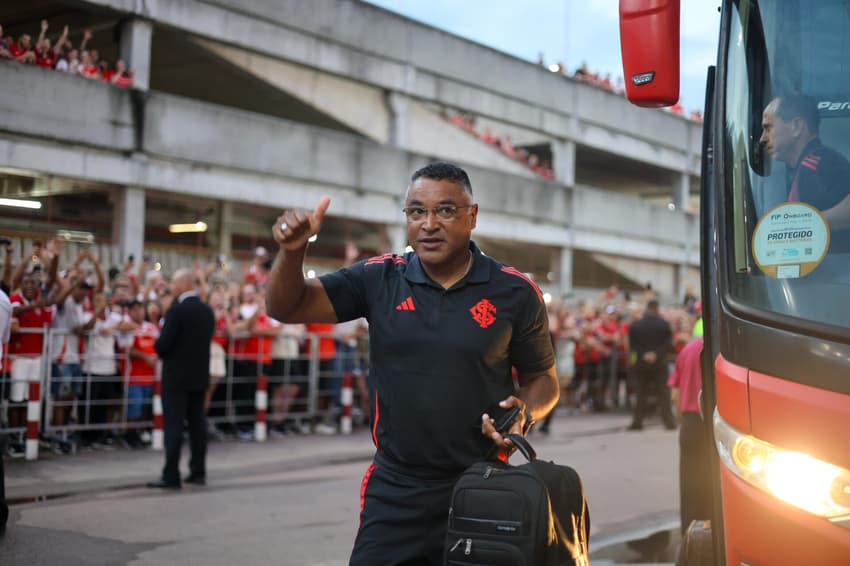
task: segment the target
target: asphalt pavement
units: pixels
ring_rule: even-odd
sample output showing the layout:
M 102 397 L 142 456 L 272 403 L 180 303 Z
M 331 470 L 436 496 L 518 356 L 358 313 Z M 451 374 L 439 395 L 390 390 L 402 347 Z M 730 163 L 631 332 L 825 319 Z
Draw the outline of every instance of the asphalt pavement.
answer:
M 0 539 L 0 564 L 156 564 L 180 562 L 201 564 L 264 563 L 322 566 L 344 564 L 356 527 L 360 477 L 374 454 L 369 430 L 359 429 L 349 436 L 289 435 L 260 443 L 231 440 L 211 443 L 208 458 L 208 487 L 187 487 L 172 495 L 145 489 L 144 483 L 159 476 L 163 453 L 147 450 L 83 451 L 73 455 L 43 454 L 39 461 L 6 460 L 6 489 L 12 512 L 6 539 Z M 630 417 L 624 413 L 558 415 L 548 436 L 534 432 L 530 438 L 541 458 L 573 466 L 582 477 L 591 512 L 591 564 L 672 563 L 678 534 L 677 432 L 665 430 L 657 420 L 649 420 L 643 432 L 625 431 Z M 246 524 L 256 525 L 252 531 L 239 531 Z M 192 527 L 178 517 L 192 516 Z

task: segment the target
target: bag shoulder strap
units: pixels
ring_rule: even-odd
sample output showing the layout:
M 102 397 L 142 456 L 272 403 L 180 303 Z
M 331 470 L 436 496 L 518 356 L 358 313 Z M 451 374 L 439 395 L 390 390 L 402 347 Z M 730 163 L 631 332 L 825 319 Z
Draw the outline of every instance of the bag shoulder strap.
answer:
M 503 438 L 510 440 L 521 454 L 525 457 L 528 462 L 532 462 L 537 459 L 536 451 L 525 437 L 515 434 L 507 434 Z

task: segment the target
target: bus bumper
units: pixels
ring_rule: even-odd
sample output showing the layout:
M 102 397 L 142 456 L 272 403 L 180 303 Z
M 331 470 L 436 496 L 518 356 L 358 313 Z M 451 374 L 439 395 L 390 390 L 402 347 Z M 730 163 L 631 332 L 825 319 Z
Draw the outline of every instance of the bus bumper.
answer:
M 780 501 L 744 481 L 721 464 L 721 480 L 726 558 L 726 566 L 784 565 L 802 565 L 845 566 L 850 563 L 850 529 L 815 516 Z

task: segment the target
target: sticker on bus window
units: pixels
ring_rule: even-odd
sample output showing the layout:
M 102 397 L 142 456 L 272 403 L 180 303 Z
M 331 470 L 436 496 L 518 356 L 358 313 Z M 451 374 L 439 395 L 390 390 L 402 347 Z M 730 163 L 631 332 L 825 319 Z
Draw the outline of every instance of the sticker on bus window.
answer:
M 797 278 L 809 275 L 823 260 L 829 247 L 830 239 L 830 231 L 827 223 L 820 212 L 815 208 L 802 202 L 785 202 L 771 209 L 759 220 L 753 233 L 752 242 L 753 256 L 758 267 L 768 276 L 774 278 Z

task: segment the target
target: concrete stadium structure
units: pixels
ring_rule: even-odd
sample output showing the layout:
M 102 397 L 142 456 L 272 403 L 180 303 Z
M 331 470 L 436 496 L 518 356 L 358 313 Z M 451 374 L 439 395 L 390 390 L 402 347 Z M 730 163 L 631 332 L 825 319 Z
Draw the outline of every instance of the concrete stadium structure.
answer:
M 48 17 L 53 34 L 67 23 L 76 46 L 84 28 L 92 28 L 101 58 L 113 62 L 121 56 L 136 73 L 135 87 L 130 89 L 0 60 L 0 197 L 40 199 L 48 204 L 38 211 L 0 208 L 1 231 L 25 238 L 65 228 L 92 234 L 119 258 L 145 251 L 181 258 L 224 254 L 247 259 L 255 245 L 271 245 L 270 224 L 282 209 L 313 206 L 323 193 L 333 197 L 325 230 L 311 250 L 310 261 L 319 271 L 339 265 L 347 239 L 368 253 L 404 250 L 403 192 L 411 171 L 432 160 L 452 160 L 468 169 L 481 210 L 475 238 L 486 252 L 528 273 L 553 294 L 617 284 L 635 289 L 650 281 L 666 298 L 681 297 L 686 285 L 698 285 L 698 223 L 694 203 L 698 189 L 701 125 L 663 111 L 633 108 L 623 97 L 356 0 L 33 0 L 0 6 L 0 22 L 8 34 L 37 33 L 39 20 Z M 475 116 L 478 129 L 487 129 L 551 161 L 554 177 L 550 182 L 448 120 L 459 113 Z M 169 235 L 169 223 L 200 221 L 209 224 L 206 234 Z

